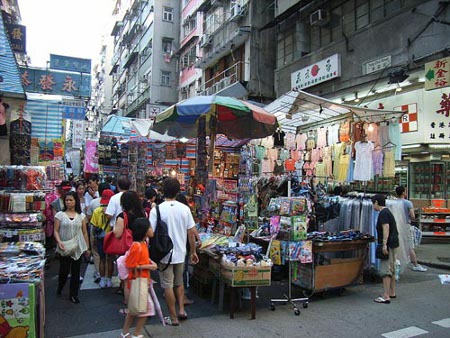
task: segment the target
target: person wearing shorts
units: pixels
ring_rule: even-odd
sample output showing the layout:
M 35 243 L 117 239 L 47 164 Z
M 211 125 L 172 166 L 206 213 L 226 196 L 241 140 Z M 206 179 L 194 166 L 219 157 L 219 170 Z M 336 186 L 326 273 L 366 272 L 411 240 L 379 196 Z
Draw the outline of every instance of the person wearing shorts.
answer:
M 179 325 L 179 319 L 187 319 L 187 315 L 184 309 L 184 291 L 183 278 L 184 264 L 186 253 L 186 243 L 189 238 L 190 250 L 190 259 L 192 264 L 196 264 L 198 260 L 195 243 L 195 224 L 190 208 L 175 199 L 180 189 L 180 184 L 178 180 L 174 178 L 169 177 L 164 180 L 163 187 L 163 193 L 166 200 L 159 205 L 161 220 L 167 224 L 169 235 L 173 243 L 173 248 L 172 253 L 163 258 L 158 266 L 161 286 L 164 290 L 165 300 L 171 316 L 166 318 L 166 324 L 177 326 Z M 154 232 L 157 225 L 157 213 L 156 208 L 152 208 L 149 217 L 151 226 Z M 167 266 L 170 255 L 171 259 L 169 266 Z M 178 314 L 177 316 L 176 303 L 178 304 Z
M 385 255 L 389 254 L 388 259 L 380 261 L 380 275 L 383 280 L 383 285 L 384 291 L 382 295 L 373 300 L 377 303 L 389 304 L 391 299 L 396 297 L 395 263 L 396 259 L 396 252 L 399 245 L 399 239 L 396 221 L 392 213 L 386 206 L 386 199 L 384 195 L 378 194 L 372 197 L 372 201 L 374 210 L 379 212 L 378 218 L 376 226 L 378 244 L 382 245 L 383 254 Z

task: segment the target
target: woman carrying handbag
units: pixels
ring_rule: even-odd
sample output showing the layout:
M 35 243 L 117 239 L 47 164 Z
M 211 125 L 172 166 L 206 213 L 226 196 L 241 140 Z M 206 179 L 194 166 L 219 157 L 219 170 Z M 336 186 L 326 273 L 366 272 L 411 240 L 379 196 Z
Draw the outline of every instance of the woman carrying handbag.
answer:
M 155 315 L 155 308 L 148 291 L 148 287 L 150 280 L 150 271 L 157 270 L 157 264 L 150 260 L 148 249 L 147 237 L 151 238 L 154 235 L 148 219 L 142 217 L 137 219 L 129 226 L 132 230 L 134 241 L 125 259 L 125 265 L 129 270 L 128 283 L 125 287 L 130 288 L 130 296 L 128 300 L 128 311 L 122 331 L 121 338 L 139 338 L 143 337 L 142 333 L 147 317 Z M 134 334 L 130 336 L 129 330 L 135 318 L 137 319 L 135 327 Z
M 81 257 L 84 253 L 88 258 L 90 254 L 88 247 L 88 236 L 85 216 L 82 212 L 80 202 L 76 192 L 68 191 L 64 197 L 64 205 L 63 210 L 56 213 L 54 217 L 54 237 L 57 244 L 57 251 L 61 256 L 60 261 L 59 278 L 59 282 L 57 291 L 57 295 L 61 295 L 64 286 L 70 270 L 71 275 L 70 282 L 70 293 L 69 298 L 72 303 L 79 303 L 78 295 L 80 284 L 80 279 Z

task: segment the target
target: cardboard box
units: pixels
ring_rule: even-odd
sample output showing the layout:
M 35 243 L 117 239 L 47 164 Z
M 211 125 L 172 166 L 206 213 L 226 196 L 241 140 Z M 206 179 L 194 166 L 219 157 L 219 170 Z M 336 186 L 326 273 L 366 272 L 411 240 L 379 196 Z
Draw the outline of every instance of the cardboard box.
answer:
M 236 267 L 221 265 L 220 271 L 221 277 L 226 283 L 234 287 L 262 286 L 271 286 L 271 266 L 249 267 Z
M 216 277 L 219 277 L 220 275 L 220 270 L 221 266 L 220 261 L 210 257 L 209 260 L 209 271 L 213 273 Z

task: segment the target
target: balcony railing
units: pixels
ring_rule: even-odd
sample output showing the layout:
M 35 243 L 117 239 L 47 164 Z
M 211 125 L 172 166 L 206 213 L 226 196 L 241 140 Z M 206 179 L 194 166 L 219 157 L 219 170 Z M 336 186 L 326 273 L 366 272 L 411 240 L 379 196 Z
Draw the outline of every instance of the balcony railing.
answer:
M 201 95 L 212 95 L 217 93 L 229 86 L 233 84 L 242 80 L 242 74 L 244 70 L 245 62 L 239 61 L 230 67 L 219 73 L 215 75 L 215 76 L 204 83 L 201 88 Z

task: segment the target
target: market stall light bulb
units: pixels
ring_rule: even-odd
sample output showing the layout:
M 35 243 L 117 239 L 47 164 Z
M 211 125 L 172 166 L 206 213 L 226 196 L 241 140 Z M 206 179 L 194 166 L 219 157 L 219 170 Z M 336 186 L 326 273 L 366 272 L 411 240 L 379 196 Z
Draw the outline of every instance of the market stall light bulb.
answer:
M 369 132 L 373 132 L 374 128 L 373 124 L 369 124 L 368 129 Z
M 171 174 L 171 176 L 176 176 L 177 173 L 175 169 L 172 169 Z

